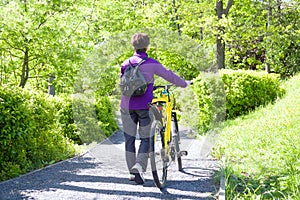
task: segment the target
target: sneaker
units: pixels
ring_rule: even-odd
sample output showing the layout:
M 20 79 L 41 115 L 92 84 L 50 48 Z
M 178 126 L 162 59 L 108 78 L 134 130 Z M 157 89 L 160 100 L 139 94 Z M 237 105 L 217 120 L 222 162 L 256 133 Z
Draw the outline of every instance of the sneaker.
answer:
M 144 176 L 143 175 L 143 171 L 142 166 L 138 163 L 136 163 L 132 168 L 132 172 L 135 173 L 135 182 L 138 184 L 144 184 L 145 180 Z
M 129 177 L 129 181 L 134 181 L 135 179 L 135 174 L 130 173 Z

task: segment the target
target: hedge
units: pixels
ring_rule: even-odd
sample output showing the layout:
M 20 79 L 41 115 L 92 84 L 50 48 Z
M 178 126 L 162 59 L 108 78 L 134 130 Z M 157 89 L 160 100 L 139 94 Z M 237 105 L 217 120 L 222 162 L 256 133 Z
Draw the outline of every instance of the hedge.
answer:
M 49 97 L 43 94 L 25 91 L 18 87 L 4 86 L 0 88 L 0 144 L 0 181 L 2 181 L 17 176 L 21 174 L 67 158 L 74 155 L 75 151 L 70 140 L 63 136 L 59 131 L 59 124 L 56 117 L 57 110 L 53 101 L 49 101 Z
M 201 73 L 194 81 L 193 89 L 196 95 L 199 111 L 198 128 L 200 132 L 205 132 L 217 124 L 225 119 L 231 119 L 241 115 L 247 114 L 256 108 L 273 102 L 278 98 L 282 96 L 285 92 L 281 87 L 280 77 L 276 74 L 269 74 L 265 72 L 252 71 L 248 70 L 225 70 L 220 70 L 218 74 Z
M 282 96 L 285 92 L 281 86 L 280 75 L 274 74 L 270 74 L 265 72 L 261 72 L 246 70 L 221 70 L 220 73 L 225 86 L 226 98 L 226 102 L 227 118 L 234 118 L 241 115 L 246 114 L 251 111 L 258 107 L 274 102 L 277 98 Z
M 95 101 L 85 98 L 78 98 L 75 96 L 66 96 L 52 97 L 46 94 L 33 91 L 29 91 L 16 87 L 4 85 L 0 89 L 0 181 L 6 180 L 27 172 L 65 159 L 72 156 L 76 153 L 73 144 L 90 143 L 94 141 L 98 142 L 111 135 L 118 127 L 114 116 L 114 112 L 112 104 L 108 96 L 98 97 Z

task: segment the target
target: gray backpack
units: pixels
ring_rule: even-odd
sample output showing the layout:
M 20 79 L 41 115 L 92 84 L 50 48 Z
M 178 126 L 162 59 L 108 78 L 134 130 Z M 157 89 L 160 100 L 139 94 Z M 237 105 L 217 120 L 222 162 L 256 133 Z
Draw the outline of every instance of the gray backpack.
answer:
M 144 76 L 140 70 L 139 69 L 140 65 L 147 59 L 142 59 L 136 66 L 132 65 L 132 64 L 129 59 L 129 67 L 126 68 L 125 71 L 120 80 L 120 86 L 122 94 L 126 96 L 138 96 L 142 95 L 146 92 L 148 85 L 148 84 Z

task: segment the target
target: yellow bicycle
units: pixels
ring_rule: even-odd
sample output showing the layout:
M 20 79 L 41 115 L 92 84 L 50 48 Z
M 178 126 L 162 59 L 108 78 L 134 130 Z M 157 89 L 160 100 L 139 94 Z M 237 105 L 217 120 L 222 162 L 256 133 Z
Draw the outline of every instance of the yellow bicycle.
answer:
M 150 110 L 153 115 L 150 134 L 151 134 L 150 150 L 149 155 L 151 164 L 151 168 L 154 182 L 157 187 L 161 189 L 165 187 L 167 179 L 167 172 L 168 168 L 172 162 L 177 160 L 178 168 L 179 171 L 182 171 L 182 161 L 181 156 L 187 155 L 187 151 L 181 151 L 179 145 L 180 141 L 180 137 L 179 133 L 178 126 L 177 114 L 176 114 L 174 97 L 170 91 L 172 85 L 168 84 L 163 86 L 155 86 L 154 89 L 162 88 L 163 89 L 159 98 L 154 98 L 150 106 Z

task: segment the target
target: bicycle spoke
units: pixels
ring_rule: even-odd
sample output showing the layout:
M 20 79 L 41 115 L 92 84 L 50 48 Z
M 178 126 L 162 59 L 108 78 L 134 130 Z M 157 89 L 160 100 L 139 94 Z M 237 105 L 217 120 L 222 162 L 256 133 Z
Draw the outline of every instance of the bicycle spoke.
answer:
M 155 140 L 151 141 L 151 145 L 154 147 L 153 152 L 150 152 L 150 157 L 152 173 L 153 175 L 154 181 L 157 187 L 162 188 L 164 187 L 166 181 L 167 169 L 164 159 L 165 155 L 164 154 L 163 143 L 163 139 L 160 134 L 161 134 L 162 130 L 162 126 L 160 122 L 154 119 L 151 130 L 151 135 L 152 133 L 154 139 Z
M 165 85 L 163 86 L 155 86 L 154 89 L 162 88 L 163 90 L 160 98 L 156 98 L 152 100 L 152 103 L 150 108 L 153 113 L 154 120 L 151 127 L 151 149 L 150 156 L 151 166 L 153 177 L 155 183 L 158 188 L 163 188 L 166 183 L 167 174 L 167 170 L 170 165 L 172 161 L 177 161 L 179 171 L 182 171 L 182 161 L 181 157 L 184 155 L 187 155 L 187 151 L 181 151 L 179 145 L 180 141 L 180 137 L 178 127 L 178 122 L 176 113 L 173 109 L 176 103 L 174 99 L 169 97 L 173 94 L 169 91 L 172 85 Z M 164 127 L 161 127 L 163 123 Z

